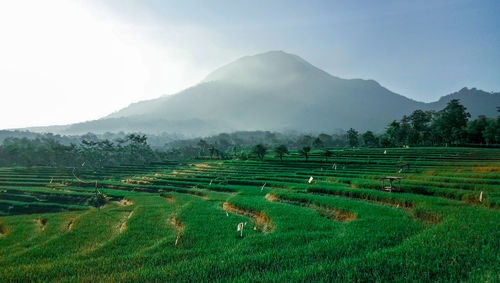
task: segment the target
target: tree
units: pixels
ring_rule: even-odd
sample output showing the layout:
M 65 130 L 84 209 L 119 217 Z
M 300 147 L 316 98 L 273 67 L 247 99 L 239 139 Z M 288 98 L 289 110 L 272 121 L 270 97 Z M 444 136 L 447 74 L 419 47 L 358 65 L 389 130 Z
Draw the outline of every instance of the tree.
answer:
M 357 147 L 359 144 L 358 136 L 359 134 L 355 129 L 351 128 L 347 131 L 347 138 L 348 144 L 352 147 Z
M 374 147 L 378 146 L 379 142 L 378 139 L 372 131 L 367 131 L 362 135 L 362 139 L 365 146 Z
M 253 153 L 255 153 L 259 159 L 259 160 L 263 161 L 265 155 L 267 151 L 267 148 L 262 144 L 257 144 L 253 149 Z
M 199 155 L 202 156 L 205 154 L 205 151 L 208 146 L 208 143 L 204 140 L 202 139 L 201 138 L 197 144 L 199 148 Z
M 404 115 L 400 121 L 399 124 L 398 132 L 397 137 L 398 138 L 396 142 L 397 144 L 402 145 L 400 144 L 406 145 L 409 143 L 409 139 L 411 132 L 410 118 L 408 116 Z
M 288 148 L 287 149 L 286 145 L 279 145 L 275 150 L 276 155 L 280 158 L 280 161 L 283 161 L 283 157 L 284 155 L 289 153 Z
M 430 123 L 432 120 L 433 114 L 434 113 L 430 111 L 416 110 L 409 116 L 410 127 L 411 127 L 408 137 L 408 143 L 413 145 L 418 144 L 423 145 L 430 134 L 429 130 L 430 128 Z
M 496 120 L 493 119 L 489 120 L 488 124 L 483 131 L 482 134 L 487 144 L 496 143 L 500 143 L 500 117 Z
M 303 156 L 305 157 L 305 161 L 307 162 L 309 157 L 309 152 L 311 151 L 311 147 L 309 146 L 304 146 L 303 148 L 299 150 L 299 153 Z
M 218 151 L 218 150 L 214 144 L 211 144 L 209 148 L 209 150 L 210 158 L 212 159 L 214 155 L 217 155 Z
M 312 141 L 313 143 L 314 138 L 308 135 L 303 135 L 305 136 L 300 137 L 298 141 L 298 145 L 301 146 L 311 146 Z
M 485 137 L 484 137 L 483 133 L 488 125 L 489 125 L 489 120 L 491 120 L 486 117 L 487 116 L 481 115 L 475 120 L 473 120 L 468 123 L 466 131 L 467 133 L 467 141 L 471 143 L 481 144 L 486 143 Z
M 318 137 L 313 141 L 313 143 L 312 144 L 314 148 L 318 149 L 322 148 L 324 144 L 322 140 Z
M 444 142 L 457 143 L 462 142 L 466 134 L 465 129 L 467 125 L 468 120 L 471 116 L 470 113 L 466 112 L 466 107 L 460 104 L 459 99 L 452 99 L 447 105 L 444 109 L 438 112 L 438 117 L 435 121 L 434 125 L 439 131 Z
M 328 162 L 328 158 L 332 156 L 333 154 L 333 152 L 327 149 L 324 149 L 322 153 L 323 157 L 325 158 L 325 162 Z
M 415 110 L 409 117 L 410 123 L 412 128 L 419 132 L 422 132 L 428 129 L 430 123 L 432 118 L 432 113 L 421 110 Z
M 386 130 L 386 133 L 384 138 L 384 142 L 385 146 L 397 146 L 399 143 L 400 137 L 399 139 L 400 126 L 400 122 L 399 122 L 395 120 L 394 121 L 390 123 Z
M 325 146 L 328 147 L 333 146 L 333 141 L 332 136 L 324 133 L 321 133 L 318 137 L 322 142 L 324 147 Z

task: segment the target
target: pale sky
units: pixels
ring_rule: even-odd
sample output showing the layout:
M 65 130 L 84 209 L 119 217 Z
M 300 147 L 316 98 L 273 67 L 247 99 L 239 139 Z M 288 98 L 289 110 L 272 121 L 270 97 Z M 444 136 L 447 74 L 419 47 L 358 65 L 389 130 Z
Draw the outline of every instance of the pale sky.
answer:
M 211 71 L 240 57 L 273 50 L 281 50 L 298 55 L 333 75 L 345 78 L 374 79 L 392 91 L 420 101 L 432 101 L 465 86 L 500 92 L 500 2 L 464 0 L 395 1 L 268 1 L 260 0 L 204 1 L 46 0 L 7 0 L 0 3 L 0 129 L 72 123 L 100 118 L 133 102 L 175 93 L 200 81 Z

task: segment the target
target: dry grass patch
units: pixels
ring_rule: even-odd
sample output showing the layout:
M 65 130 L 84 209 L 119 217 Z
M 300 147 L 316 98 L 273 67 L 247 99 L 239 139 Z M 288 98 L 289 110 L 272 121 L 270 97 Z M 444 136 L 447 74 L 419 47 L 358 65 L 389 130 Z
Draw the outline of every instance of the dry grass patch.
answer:
M 185 224 L 179 220 L 176 213 L 174 213 L 176 212 L 172 213 L 169 219 L 168 223 L 174 230 L 177 235 L 175 243 L 175 245 L 177 245 L 185 229 Z
M 126 179 L 122 180 L 122 183 L 131 184 L 150 184 L 150 181 L 146 180 L 139 180 L 128 178 L 130 179 Z
M 167 199 L 170 203 L 174 203 L 176 200 L 176 198 L 174 196 L 165 194 L 161 193 L 163 194 L 160 194 L 160 196 Z
M 132 210 L 127 216 L 123 218 L 121 223 L 119 224 L 118 228 L 118 232 L 120 233 L 125 232 L 128 226 L 128 220 L 133 216 L 134 212 L 134 210 Z
M 347 222 L 352 221 L 357 219 L 357 214 L 356 214 L 346 211 L 325 206 L 322 206 L 313 204 L 307 206 L 312 209 L 317 211 L 321 216 L 337 221 L 342 222 Z
M 499 173 L 500 171 L 500 166 L 480 166 L 478 167 L 474 167 L 473 170 L 476 173 Z
M 11 229 L 11 228 L 4 223 L 2 222 L 0 222 L 0 237 L 6 237 L 9 233 L 10 235 Z
M 45 228 L 48 221 L 46 218 L 39 217 L 34 220 L 36 226 L 38 230 L 38 231 L 42 232 L 45 231 Z
M 205 170 L 203 169 L 207 169 L 211 166 L 205 163 L 198 163 L 200 164 L 195 164 L 195 167 L 198 169 Z
M 274 231 L 275 228 L 273 223 L 269 217 L 267 217 L 263 212 L 249 210 L 237 207 L 227 202 L 223 202 L 223 209 L 227 212 L 245 216 L 252 218 L 253 221 L 260 230 L 266 233 Z
M 67 225 L 66 228 L 67 231 L 71 231 L 73 229 L 74 223 L 74 219 L 70 219 L 70 220 Z
M 268 193 L 267 195 L 266 193 L 265 199 L 271 202 L 275 202 L 279 201 L 279 197 L 276 195 L 272 193 Z
M 133 205 L 133 201 L 123 198 L 123 199 L 118 202 L 119 205 L 124 206 L 128 206 Z

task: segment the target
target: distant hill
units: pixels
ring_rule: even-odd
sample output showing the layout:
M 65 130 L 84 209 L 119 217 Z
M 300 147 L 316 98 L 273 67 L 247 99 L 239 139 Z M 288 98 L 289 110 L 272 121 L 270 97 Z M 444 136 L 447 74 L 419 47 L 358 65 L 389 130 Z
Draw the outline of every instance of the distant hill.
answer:
M 492 94 L 480 90 L 464 88 L 458 92 L 442 97 L 438 102 L 426 103 L 416 101 L 390 91 L 373 80 L 351 79 L 342 79 L 331 75 L 317 68 L 298 56 L 279 51 L 272 51 L 241 58 L 212 72 L 200 83 L 176 94 L 136 103 L 99 120 L 80 123 L 61 128 L 37 128 L 36 131 L 53 130 L 65 134 L 79 134 L 89 132 L 97 132 L 138 131 L 148 133 L 168 132 L 194 136 L 241 130 L 271 130 L 275 131 L 294 130 L 309 132 L 331 132 L 337 129 L 347 129 L 352 127 L 362 131 L 369 130 L 381 130 L 390 122 L 417 109 L 440 110 L 453 98 L 459 98 L 474 116 L 481 114 L 496 116 L 496 106 L 500 106 L 500 93 Z
M 475 118 L 480 115 L 484 115 L 490 117 L 496 117 L 498 114 L 497 107 L 500 107 L 500 92 L 496 93 L 491 93 L 476 89 L 477 88 L 462 88 L 460 91 L 441 97 L 438 101 L 427 104 L 430 109 L 440 109 L 444 108 L 449 101 L 453 99 L 459 99 L 462 104 L 466 106 L 469 113 Z

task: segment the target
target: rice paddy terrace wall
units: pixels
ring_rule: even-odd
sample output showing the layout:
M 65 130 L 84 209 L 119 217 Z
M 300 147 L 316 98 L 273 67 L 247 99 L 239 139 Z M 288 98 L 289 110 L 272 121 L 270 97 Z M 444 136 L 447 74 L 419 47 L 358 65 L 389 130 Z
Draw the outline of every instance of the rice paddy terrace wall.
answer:
M 184 164 L 166 163 L 149 166 L 124 166 L 105 168 L 96 172 L 79 168 L 0 168 L 0 278 L 4 281 L 42 280 L 83 281 L 103 280 L 110 281 L 148 280 L 188 281 L 237 280 L 248 281 L 321 280 L 354 281 L 497 281 L 500 274 L 500 213 L 500 149 L 448 148 L 395 148 L 391 149 L 357 149 L 335 150 L 327 163 L 319 151 L 313 151 L 308 161 L 293 152 L 282 161 L 269 154 L 264 161 L 207 160 Z M 386 176 L 402 177 L 401 192 L 388 192 L 381 190 L 380 178 Z M 109 200 L 98 210 L 89 201 L 97 190 Z M 246 223 L 244 233 L 237 231 L 238 223 Z

